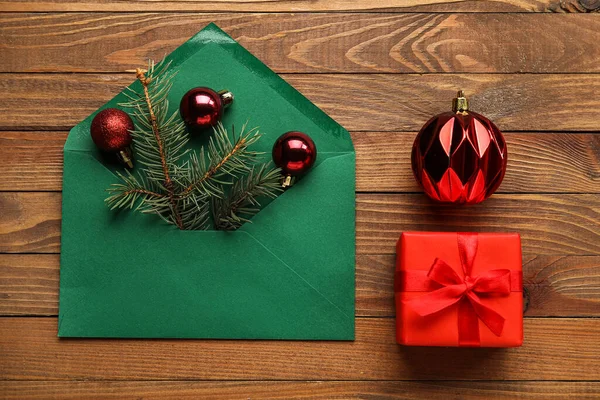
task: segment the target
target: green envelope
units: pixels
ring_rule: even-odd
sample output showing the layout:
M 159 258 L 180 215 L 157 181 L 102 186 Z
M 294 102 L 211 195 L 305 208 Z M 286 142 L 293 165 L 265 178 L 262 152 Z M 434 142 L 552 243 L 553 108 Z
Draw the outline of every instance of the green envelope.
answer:
M 94 113 L 71 130 L 64 148 L 64 170 L 59 324 L 58 337 L 267 339 L 352 340 L 354 336 L 355 193 L 355 154 L 349 133 L 212 23 L 168 56 L 178 73 L 170 93 L 171 112 L 177 109 L 181 96 L 192 87 L 207 86 L 216 90 L 227 89 L 235 94 L 235 102 L 225 113 L 223 122 L 226 127 L 241 127 L 248 119 L 250 127 L 258 126 L 264 135 L 253 148 L 270 154 L 274 140 L 286 131 L 297 130 L 308 133 L 317 145 L 318 157 L 316 166 L 291 188 L 269 203 L 248 223 L 236 232 L 210 231 L 182 231 L 161 221 L 159 217 L 127 210 L 119 212 L 110 211 L 104 203 L 107 187 L 119 180 L 114 173 L 121 168 L 108 162 L 93 144 L 88 130 Z M 120 93 L 102 108 L 115 107 L 126 100 Z M 200 146 L 207 138 L 193 137 L 192 146 Z

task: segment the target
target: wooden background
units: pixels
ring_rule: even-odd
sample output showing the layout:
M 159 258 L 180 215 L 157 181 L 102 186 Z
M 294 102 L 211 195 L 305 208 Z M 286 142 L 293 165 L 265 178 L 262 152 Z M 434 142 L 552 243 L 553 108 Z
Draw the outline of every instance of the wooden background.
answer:
M 600 398 L 600 130 L 600 1 L 596 0 L 186 0 L 0 0 L 0 333 L 0 398 L 11 398 L 280 398 L 533 399 Z M 293 342 L 170 340 L 57 340 L 57 329 L 61 204 L 62 149 L 68 130 L 134 79 L 126 71 L 169 52 L 212 20 L 349 130 L 357 149 L 357 293 L 356 342 Z M 520 231 L 523 240 L 526 299 L 524 347 L 517 349 L 461 349 L 403 348 L 394 343 L 393 275 L 394 243 L 402 230 Z M 469 95 L 472 108 L 489 116 L 506 134 L 510 156 L 508 172 L 499 193 L 481 205 L 462 208 L 433 206 L 420 193 L 410 173 L 409 152 L 416 131 L 431 115 L 447 110 L 458 87 Z

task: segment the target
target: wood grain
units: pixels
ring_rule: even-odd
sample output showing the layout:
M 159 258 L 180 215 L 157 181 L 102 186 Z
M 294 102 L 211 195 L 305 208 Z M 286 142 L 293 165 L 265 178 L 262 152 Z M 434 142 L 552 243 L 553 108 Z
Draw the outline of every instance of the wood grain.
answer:
M 366 12 L 379 11 L 393 12 L 400 11 L 443 12 L 570 12 L 584 13 L 589 12 L 597 12 L 600 8 L 597 0 L 380 0 L 376 2 L 367 0 L 348 1 L 344 0 L 189 0 L 184 2 L 170 1 L 151 2 L 140 0 L 121 2 L 117 0 L 23 0 L 7 1 L 0 1 L 0 9 L 7 11 L 31 12 L 74 11 L 115 11 L 119 12 L 146 11 L 180 11 L 233 12 L 237 11 L 252 12 L 260 11 L 273 12 L 313 12 L 362 11 Z
M 600 316 L 600 256 L 538 256 L 525 254 L 524 259 L 524 284 L 528 305 L 525 313 L 525 317 L 544 316 Z M 58 297 L 59 255 L 32 254 L 28 255 L 0 254 L 0 315 L 29 316 L 56 316 L 58 312 Z M 358 255 L 357 259 L 356 272 L 356 315 L 364 317 L 393 317 L 395 313 L 393 300 L 394 292 L 393 284 L 395 255 Z
M 600 256 L 543 256 L 524 254 L 523 259 L 523 279 L 527 306 L 524 313 L 525 317 L 544 316 L 600 316 Z M 361 316 L 371 316 L 390 317 L 395 316 L 394 292 L 395 255 L 358 255 L 356 269 L 356 315 Z M 11 303 L 6 308 L 11 309 Z
M 402 231 L 469 231 L 494 232 L 516 231 L 522 235 L 524 253 L 543 255 L 600 255 L 600 197 L 594 194 L 519 195 L 496 194 L 482 204 L 466 207 L 434 204 L 420 194 L 398 194 L 394 195 L 358 194 L 356 203 L 357 213 L 357 254 L 394 254 L 396 241 Z M 11 193 L 0 193 L 0 207 L 6 212 L 0 223 L 0 253 L 55 253 L 60 250 L 61 193 L 25 193 L 21 192 Z
M 390 318 L 359 318 L 356 322 L 356 342 L 344 342 L 177 340 L 145 340 L 61 339 L 56 338 L 57 322 L 55 318 L 5 318 L 0 321 L 0 352 L 3 356 L 0 365 L 0 375 L 6 380 L 262 380 L 502 380 L 596 380 L 600 371 L 600 341 L 596 340 L 600 332 L 600 319 L 527 319 L 524 324 L 525 343 L 523 347 L 510 349 L 470 348 L 437 348 L 403 347 L 395 343 L 395 320 Z
M 90 13 L 22 14 L 0 14 L 0 24 L 5 43 L 0 49 L 0 72 L 123 72 L 145 64 L 148 58 L 160 59 L 192 36 L 202 27 L 213 21 L 217 24 L 276 72 L 341 72 L 345 73 L 368 72 L 402 73 L 413 72 L 451 72 L 496 73 L 534 72 L 581 73 L 600 72 L 600 20 L 593 15 L 505 14 L 309 14 L 300 18 L 295 14 L 196 14 L 192 13 L 166 14 L 145 13 L 103 14 Z M 553 29 L 544 29 L 551 24 Z
M 5 192 L 0 195 L 0 210 L 2 210 L 2 217 L 0 221 L 0 253 L 9 252 L 41 252 L 58 253 L 60 245 L 61 197 L 60 193 L 43 193 Z
M 600 193 L 600 135 L 589 134 L 531 133 L 505 132 L 509 150 L 509 162 L 507 174 L 498 192 L 506 193 Z M 0 168 L 3 172 L 3 178 L 0 182 L 0 191 L 60 191 L 62 186 L 63 146 L 68 132 L 60 131 L 40 131 L 30 132 L 0 131 Z M 351 134 L 357 154 L 356 184 L 358 192 L 416 192 L 421 191 L 413 177 L 410 165 L 410 153 L 416 132 L 359 132 Z
M 59 255 L 18 255 L 0 254 L 0 315 L 57 315 L 58 311 L 59 276 Z
M 598 195 L 585 194 L 583 195 L 495 195 L 481 204 L 470 207 L 435 204 L 424 199 L 422 195 L 358 195 L 356 204 L 357 214 L 356 234 L 358 254 L 394 254 L 396 241 L 402 231 L 441 231 L 516 232 L 521 233 L 523 252 L 540 255 L 575 254 L 600 254 L 600 199 Z
M 327 382 L 319 381 L 300 382 L 296 381 L 248 381 L 226 382 L 170 381 L 105 381 L 101 382 L 53 381 L 0 381 L 0 397 L 5 400 L 37 399 L 57 398 L 78 400 L 134 398 L 172 400 L 189 398 L 221 400 L 248 399 L 305 399 L 320 400 L 343 399 L 367 399 L 442 400 L 452 399 L 475 400 L 484 397 L 488 399 L 511 400 L 517 397 L 523 400 L 546 400 L 561 392 L 561 399 L 591 400 L 600 397 L 600 382 L 534 382 L 512 381 L 486 382 L 428 381 L 418 382 L 386 381 L 331 381 Z
M 28 132 L 0 131 L 0 168 L 2 175 L 0 182 L 0 191 L 54 191 L 61 190 L 62 186 L 63 162 L 63 148 L 68 132 L 61 131 L 57 132 L 49 131 Z
M 476 74 L 463 75 L 447 74 L 405 75 L 387 74 L 282 74 L 286 80 L 337 121 L 351 131 L 417 131 L 432 115 L 449 110 L 457 88 L 463 88 L 470 98 L 472 109 L 489 117 L 504 131 L 597 131 L 600 118 L 600 97 L 589 95 L 600 91 L 600 79 L 594 74 Z M 132 74 L 0 74 L 0 97 L 4 100 L 0 107 L 0 130 L 68 130 L 119 92 L 134 80 Z
M 504 132 L 508 147 L 508 164 L 507 171 L 499 192 L 510 193 L 542 193 L 546 192 L 561 193 L 600 193 L 600 135 L 595 134 L 541 133 Z M 421 191 L 413 177 L 410 163 L 412 146 L 416 132 L 358 132 L 352 134 L 357 157 L 356 168 L 356 176 L 357 192 L 414 192 Z
M 93 399 L 115 398 L 293 398 L 514 399 L 593 399 L 600 397 L 600 231 L 600 97 L 600 19 L 584 13 L 600 11 L 598 0 L 161 0 L 0 0 L 0 215 L 0 399 L 49 398 Z M 58 340 L 57 331 L 61 205 L 62 149 L 67 131 L 135 78 L 122 72 L 171 51 L 212 20 L 353 133 L 357 154 L 357 195 L 356 342 L 169 340 Z M 519 231 L 524 239 L 525 345 L 517 349 L 408 348 L 395 345 L 393 293 L 394 245 L 400 231 L 435 230 Z M 508 135 L 510 165 L 500 193 L 476 207 L 433 206 L 420 193 L 410 173 L 409 152 L 415 133 L 430 116 L 449 109 L 451 99 L 459 87 L 469 94 L 472 109 L 488 116 Z

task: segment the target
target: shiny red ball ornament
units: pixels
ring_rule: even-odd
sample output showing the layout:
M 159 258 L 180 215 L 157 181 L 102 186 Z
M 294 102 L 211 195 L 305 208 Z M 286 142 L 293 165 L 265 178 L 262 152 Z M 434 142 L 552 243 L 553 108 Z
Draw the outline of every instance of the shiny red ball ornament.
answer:
M 292 185 L 295 178 L 307 172 L 315 163 L 317 156 L 317 149 L 312 139 L 304 133 L 297 131 L 291 131 L 284 134 L 277 139 L 273 147 L 272 154 L 274 164 L 280 168 L 284 177 L 282 185 L 285 189 Z
M 134 130 L 134 123 L 128 114 L 121 110 L 114 108 L 108 108 L 101 111 L 93 118 L 90 129 L 91 136 L 93 141 L 98 148 L 106 152 L 115 154 L 121 163 L 132 169 L 133 167 L 131 146 L 132 140 L 131 131 Z
M 415 178 L 430 198 L 440 202 L 475 204 L 481 202 L 493 194 L 502 182 L 507 167 L 507 148 L 505 140 L 498 128 L 486 117 L 468 110 L 468 102 L 461 90 L 453 103 L 453 111 L 436 115 L 422 127 L 415 140 L 412 151 L 412 168 Z
M 188 128 L 192 131 L 199 131 L 216 125 L 222 117 L 224 110 L 232 103 L 234 98 L 232 93 L 226 90 L 218 92 L 206 87 L 199 87 L 189 90 L 182 98 L 180 104 L 180 114 Z

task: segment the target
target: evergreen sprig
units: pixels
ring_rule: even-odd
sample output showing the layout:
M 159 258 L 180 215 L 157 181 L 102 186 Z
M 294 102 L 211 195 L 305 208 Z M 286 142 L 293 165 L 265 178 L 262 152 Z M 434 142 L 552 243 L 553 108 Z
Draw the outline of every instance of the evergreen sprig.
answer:
M 239 179 L 234 183 L 228 195 L 223 198 L 215 197 L 212 199 L 213 209 L 213 216 L 217 229 L 222 230 L 235 230 L 248 221 L 254 215 L 260 211 L 259 197 L 274 198 L 282 191 L 281 186 L 279 170 L 270 168 L 268 164 L 263 164 L 257 168 L 252 168 L 246 176 Z
M 246 124 L 242 128 L 241 132 L 238 136 L 232 127 L 232 138 L 220 122 L 215 128 L 215 134 L 209 140 L 207 149 L 202 148 L 198 154 L 192 153 L 189 162 L 189 183 L 184 190 L 184 194 L 197 190 L 212 196 L 223 197 L 223 191 L 222 184 L 229 184 L 223 178 L 229 176 L 235 176 L 246 173 L 252 168 L 252 164 L 261 153 L 249 150 L 248 147 L 261 138 L 257 128 L 246 131 Z
M 121 105 L 131 110 L 136 129 L 132 132 L 135 159 L 142 167 L 136 175 L 131 173 L 119 174 L 120 182 L 112 185 L 107 189 L 109 193 L 106 203 L 112 209 L 134 208 L 143 213 L 156 214 L 169 224 L 173 224 L 184 230 L 206 230 L 211 228 L 211 216 L 215 229 L 236 230 L 260 209 L 259 197 L 274 198 L 281 190 L 279 184 L 280 171 L 269 164 L 255 165 L 261 153 L 249 149 L 261 136 L 257 128 L 247 130 L 245 124 L 238 135 L 232 127 L 231 135 L 220 123 L 216 126 L 207 146 L 196 153 L 187 148 L 189 136 L 185 127 L 177 112 L 168 115 L 168 96 L 175 73 L 169 70 L 169 63 L 163 62 L 156 65 L 150 60 L 147 71 L 136 69 L 136 75 L 141 85 L 140 89 L 127 91 L 128 102 Z

